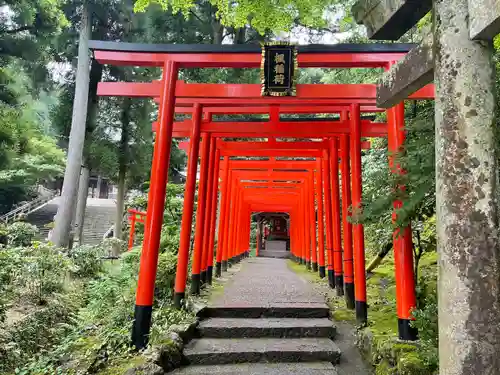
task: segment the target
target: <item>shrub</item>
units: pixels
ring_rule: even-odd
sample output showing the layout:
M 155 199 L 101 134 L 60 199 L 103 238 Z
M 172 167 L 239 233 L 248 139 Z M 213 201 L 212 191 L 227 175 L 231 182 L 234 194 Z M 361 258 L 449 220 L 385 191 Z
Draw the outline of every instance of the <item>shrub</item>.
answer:
M 13 299 L 15 295 L 15 289 L 13 283 L 15 276 L 15 272 L 18 270 L 20 261 L 18 252 L 11 249 L 0 249 L 0 322 L 3 322 L 5 318 L 5 313 L 10 303 Z
M 7 238 L 8 233 L 6 225 L 0 224 L 0 245 L 7 245 L 8 243 L 8 236 Z
M 61 252 L 55 248 L 46 244 L 40 244 L 32 247 L 18 249 L 21 258 L 20 269 L 15 281 L 16 287 L 22 288 L 23 295 L 28 297 L 31 301 L 39 305 L 43 305 L 49 296 L 53 293 L 62 291 L 64 283 L 64 278 L 69 269 L 69 262 L 66 256 Z
M 71 328 L 70 324 L 72 320 L 75 307 L 72 301 L 68 298 L 64 298 L 60 297 L 48 299 L 45 306 L 36 308 L 31 312 L 12 325 L 8 326 L 3 330 L 0 329 L 0 373 L 4 373 L 7 369 L 11 369 L 21 365 L 33 359 L 34 356 L 42 350 L 48 350 L 56 343 L 64 338 Z
M 104 240 L 101 244 L 101 246 L 103 250 L 103 254 L 106 256 L 118 256 L 122 253 L 126 251 L 126 242 L 120 239 L 112 237 L 113 238 L 108 238 Z
M 155 286 L 155 296 L 157 300 L 171 300 L 175 281 L 176 270 L 177 264 L 177 255 L 172 252 L 166 251 L 161 253 L 159 257 L 157 274 Z
M 14 246 L 30 246 L 34 237 L 38 232 L 37 227 L 31 224 L 23 222 L 15 222 L 7 227 L 7 241 L 9 245 Z
M 430 369 L 437 370 L 439 362 L 438 351 L 438 317 L 437 294 L 435 289 L 432 294 L 430 291 L 425 298 L 424 303 L 422 308 L 414 310 L 413 314 L 415 321 L 411 324 L 418 329 L 420 341 L 419 351 L 423 360 Z
M 163 228 L 160 239 L 160 251 L 168 251 L 176 253 L 178 252 L 178 249 L 180 238 L 178 231 L 172 231 L 171 226 L 164 225 Z
M 88 278 L 96 276 L 103 268 L 103 262 L 102 258 L 104 254 L 105 250 L 100 246 L 83 245 L 72 249 L 70 255 L 73 265 L 71 272 L 72 272 L 72 275 L 79 277 L 84 277 Z

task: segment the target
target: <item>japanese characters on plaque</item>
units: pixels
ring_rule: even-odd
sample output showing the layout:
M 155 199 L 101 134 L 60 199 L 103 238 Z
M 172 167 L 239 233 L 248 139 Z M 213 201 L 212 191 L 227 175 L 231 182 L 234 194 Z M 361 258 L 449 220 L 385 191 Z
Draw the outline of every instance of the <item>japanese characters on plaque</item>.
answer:
M 297 71 L 297 54 L 295 46 L 282 42 L 272 44 L 267 44 L 262 47 L 261 78 L 262 88 L 262 96 L 296 96 L 295 81 L 295 75 Z

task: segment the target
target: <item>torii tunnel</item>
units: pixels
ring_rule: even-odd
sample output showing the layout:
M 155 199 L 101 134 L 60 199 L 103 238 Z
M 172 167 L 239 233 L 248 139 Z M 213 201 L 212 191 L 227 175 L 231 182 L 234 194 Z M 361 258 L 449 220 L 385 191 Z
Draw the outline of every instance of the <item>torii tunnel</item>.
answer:
M 387 124 L 363 119 L 361 114 L 386 111 L 376 107 L 376 84 L 298 84 L 294 97 L 262 97 L 260 84 L 189 84 L 177 79 L 180 68 L 260 68 L 261 50 L 260 46 L 213 45 L 152 45 L 91 41 L 94 58 L 101 64 L 162 67 L 163 80 L 148 83 L 120 82 L 100 82 L 97 95 L 154 98 L 159 104 L 158 121 L 152 125 L 156 135 L 151 173 L 144 241 L 142 247 L 132 340 L 137 349 L 146 346 L 150 327 L 159 247 L 172 138 L 189 138 L 188 160 L 174 297 L 175 306 L 180 307 L 185 297 L 188 272 L 191 272 L 190 294 L 199 294 L 201 282 L 211 283 L 213 268 L 217 277 L 227 270 L 228 264 L 249 255 L 251 214 L 255 212 L 273 212 L 288 213 L 290 220 L 290 253 L 295 260 L 328 280 L 329 286 L 345 297 L 347 307 L 356 310 L 357 321 L 367 323 L 367 307 L 364 234 L 363 225 L 350 222 L 349 215 L 362 205 L 362 168 L 361 149 L 371 147 L 365 138 L 388 137 L 389 155 L 396 153 L 404 143 L 404 102 L 387 110 Z M 298 68 L 388 68 L 403 57 L 413 46 L 403 44 L 337 45 L 298 46 Z M 411 311 L 416 305 L 411 236 L 411 227 L 395 231 L 393 238 L 399 334 L 401 339 L 416 339 L 416 332 L 410 325 Z M 189 260 L 192 220 L 199 157 L 201 161 L 193 256 Z M 267 114 L 269 119 L 260 121 L 216 121 L 213 115 Z M 283 118 L 282 114 L 326 114 L 338 114 L 339 118 L 292 120 Z M 434 99 L 434 87 L 430 84 L 408 98 L 414 100 Z M 404 173 L 390 155 L 388 161 L 393 173 Z M 175 113 L 191 114 L 189 119 L 175 121 Z M 394 209 L 401 207 L 401 202 L 395 201 Z M 225 139 L 246 138 L 239 142 Z

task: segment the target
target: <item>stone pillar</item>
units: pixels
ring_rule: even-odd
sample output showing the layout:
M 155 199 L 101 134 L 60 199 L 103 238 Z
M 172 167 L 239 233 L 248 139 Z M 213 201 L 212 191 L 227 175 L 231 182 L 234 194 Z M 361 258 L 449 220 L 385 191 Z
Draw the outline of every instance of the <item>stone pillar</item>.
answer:
M 491 42 L 478 42 L 469 40 L 468 0 L 435 0 L 435 18 L 436 148 L 436 194 L 439 265 L 438 287 L 440 375 L 495 375 L 500 374 L 500 263 L 497 208 L 497 162 L 495 151 L 494 119 L 495 115 L 493 48 Z
M 75 222 L 75 227 L 76 237 L 80 245 L 82 245 L 84 240 L 83 235 L 83 231 L 85 215 L 89 184 L 90 176 L 90 171 L 88 167 L 82 166 L 79 184 L 78 197 Z
M 98 174 L 96 186 L 95 198 L 100 198 L 101 190 L 102 180 L 102 176 Z

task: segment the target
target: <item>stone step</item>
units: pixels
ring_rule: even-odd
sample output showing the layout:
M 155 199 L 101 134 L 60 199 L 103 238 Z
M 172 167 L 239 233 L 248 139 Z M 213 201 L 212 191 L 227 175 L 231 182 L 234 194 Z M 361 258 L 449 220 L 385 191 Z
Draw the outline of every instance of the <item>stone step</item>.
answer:
M 330 314 L 329 307 L 324 303 L 282 303 L 264 307 L 260 306 L 243 305 L 212 305 L 199 313 L 199 318 L 328 318 Z
M 305 363 L 245 363 L 229 365 L 223 365 L 191 366 L 175 370 L 172 374 L 179 375 L 195 375 L 208 374 L 231 375 L 239 375 L 243 374 L 252 375 L 319 375 L 324 374 L 337 375 L 338 373 L 335 367 L 329 362 L 309 362 Z
M 234 318 L 211 318 L 201 322 L 198 327 L 202 337 L 223 338 L 240 338 L 247 337 L 251 338 L 266 337 L 284 338 L 287 337 L 319 337 L 334 338 L 336 332 L 336 328 L 332 321 L 327 318 L 306 319 L 290 318 L 266 318 L 256 319 Z
M 261 250 L 260 249 L 258 257 L 277 258 L 288 258 L 290 257 L 290 253 L 289 251 L 271 250 Z
M 191 341 L 184 349 L 184 355 L 190 364 L 197 365 L 206 365 L 231 364 L 249 362 L 313 362 L 322 361 L 338 363 L 341 354 L 339 349 L 334 342 L 326 338 L 290 338 L 286 339 L 276 338 L 255 338 L 233 339 L 204 338 Z

